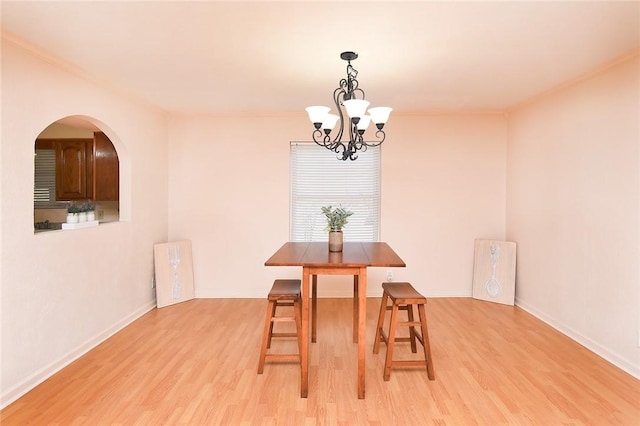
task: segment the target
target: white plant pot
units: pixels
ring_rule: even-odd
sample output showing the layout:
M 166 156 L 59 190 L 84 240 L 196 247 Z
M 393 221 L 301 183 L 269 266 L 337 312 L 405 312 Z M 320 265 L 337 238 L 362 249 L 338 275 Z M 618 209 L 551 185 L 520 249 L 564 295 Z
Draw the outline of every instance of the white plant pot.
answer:
M 87 212 L 80 212 L 78 215 L 78 220 L 81 224 L 81 222 L 86 222 L 87 220 Z
M 67 223 L 77 223 L 79 222 L 79 218 L 77 213 L 68 213 L 67 216 Z
M 87 214 L 87 221 L 92 222 L 90 221 L 95 221 L 95 211 L 88 211 Z

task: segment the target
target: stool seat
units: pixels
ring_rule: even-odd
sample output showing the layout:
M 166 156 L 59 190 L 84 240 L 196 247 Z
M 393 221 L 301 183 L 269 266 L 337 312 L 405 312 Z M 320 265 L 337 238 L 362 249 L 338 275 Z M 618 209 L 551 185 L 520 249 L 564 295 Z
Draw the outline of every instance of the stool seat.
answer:
M 268 295 L 268 300 L 294 300 L 300 298 L 301 290 L 301 280 L 297 279 L 276 279 Z
M 383 292 L 373 351 L 377 355 L 381 341 L 385 343 L 387 347 L 383 377 L 385 381 L 389 380 L 392 367 L 396 366 L 409 367 L 426 367 L 429 380 L 435 380 L 435 374 L 431 354 L 426 318 L 425 306 L 428 300 L 422 295 L 408 282 L 386 282 L 382 284 Z M 410 342 L 412 353 L 418 352 L 416 342 L 420 342 L 423 347 L 424 360 L 393 360 L 393 353 L 395 342 Z M 396 337 L 396 331 L 399 326 L 409 327 L 409 337 Z M 391 310 L 388 337 L 383 328 L 386 310 Z M 401 310 L 407 311 L 408 321 L 398 321 L 398 314 Z M 414 321 L 414 305 L 418 308 L 419 321 Z M 391 305 L 387 306 L 390 299 Z M 415 328 L 419 328 L 419 333 Z
M 277 361 L 301 362 L 301 280 L 297 279 L 276 279 L 268 295 L 268 304 L 257 374 L 262 374 L 266 360 Z M 294 337 L 297 339 L 298 353 L 292 354 L 271 354 L 267 353 L 271 346 L 272 338 L 277 338 L 279 337 Z M 285 322 L 295 323 L 296 332 L 278 332 L 274 331 L 274 323 L 284 323 Z M 293 315 L 276 315 L 276 309 L 283 307 L 293 307 Z
M 386 282 L 382 284 L 383 290 L 387 292 L 389 298 L 396 303 L 403 304 L 413 304 L 426 303 L 426 298 L 418 292 L 415 289 L 409 282 Z

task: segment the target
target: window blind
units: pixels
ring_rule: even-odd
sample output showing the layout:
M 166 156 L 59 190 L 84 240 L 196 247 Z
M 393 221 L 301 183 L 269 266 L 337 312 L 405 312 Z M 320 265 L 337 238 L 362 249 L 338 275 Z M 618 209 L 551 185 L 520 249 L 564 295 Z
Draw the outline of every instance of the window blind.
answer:
M 56 175 L 55 171 L 56 165 L 56 151 L 53 149 L 36 149 L 34 162 L 35 166 L 34 187 L 34 208 L 60 207 L 56 201 Z
M 343 161 L 336 159 L 337 155 L 314 143 L 300 142 L 291 142 L 290 151 L 290 241 L 328 241 L 328 234 L 325 230 L 327 222 L 321 211 L 322 206 L 342 207 L 355 212 L 348 219 L 348 224 L 343 228 L 345 241 L 379 241 L 380 195 L 380 147 L 370 147 L 364 152 L 359 152 L 356 161 Z

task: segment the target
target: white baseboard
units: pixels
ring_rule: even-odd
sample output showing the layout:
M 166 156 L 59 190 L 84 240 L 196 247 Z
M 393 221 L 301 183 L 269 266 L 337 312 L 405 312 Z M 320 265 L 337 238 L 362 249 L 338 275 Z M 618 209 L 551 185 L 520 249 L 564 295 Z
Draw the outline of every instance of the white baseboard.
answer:
M 140 317 L 151 310 L 156 307 L 155 300 L 152 300 L 129 315 L 102 332 L 93 337 L 69 352 L 61 358 L 38 370 L 14 386 L 9 389 L 3 389 L 0 398 L 0 409 L 3 409 L 59 371 L 73 362 Z
M 516 297 L 516 305 L 578 343 L 634 377 L 640 379 L 640 365 L 636 365 L 615 353 L 609 350 L 591 339 L 555 320 L 555 319 L 522 301 Z
M 201 299 L 216 298 L 223 298 L 238 299 L 247 298 L 258 299 L 265 298 L 271 286 L 262 286 L 264 287 L 237 290 L 231 289 L 217 289 L 213 291 L 196 292 L 195 298 Z M 351 286 L 345 285 L 328 288 L 326 285 L 318 289 L 318 297 L 323 298 L 349 298 L 353 297 L 353 290 Z M 425 297 L 440 298 L 472 298 L 471 291 L 447 292 L 442 291 L 438 292 L 426 292 L 419 290 Z M 381 298 L 382 294 L 381 283 L 374 286 L 368 285 L 367 294 L 367 298 Z
M 427 298 L 472 298 L 472 295 L 470 291 L 458 291 L 454 292 L 448 291 L 450 292 L 444 291 L 422 291 L 418 291 Z

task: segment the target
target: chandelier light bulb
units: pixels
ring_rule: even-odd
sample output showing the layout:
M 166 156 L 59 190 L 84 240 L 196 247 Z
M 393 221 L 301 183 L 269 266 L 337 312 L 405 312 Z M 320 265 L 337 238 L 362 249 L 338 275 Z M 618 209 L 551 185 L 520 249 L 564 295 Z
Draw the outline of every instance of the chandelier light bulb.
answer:
M 358 99 L 351 99 L 343 102 L 346 109 L 347 115 L 351 118 L 359 118 L 365 115 L 366 110 L 370 103 L 369 101 Z
M 334 114 L 326 114 L 322 123 L 322 129 L 326 131 L 331 131 L 335 126 L 340 117 L 338 115 Z
M 369 115 L 363 115 L 357 124 L 357 128 L 361 135 L 366 129 L 367 129 L 369 125 L 371 120 L 371 116 Z
M 330 111 L 330 107 L 320 106 L 310 106 L 305 109 L 307 112 L 310 120 L 316 128 L 320 128 L 321 123 L 325 120 L 326 115 L 328 115 Z
M 371 120 L 377 125 L 384 125 L 388 120 L 390 114 L 393 108 L 387 107 L 375 107 L 368 110 L 369 115 L 371 116 Z

